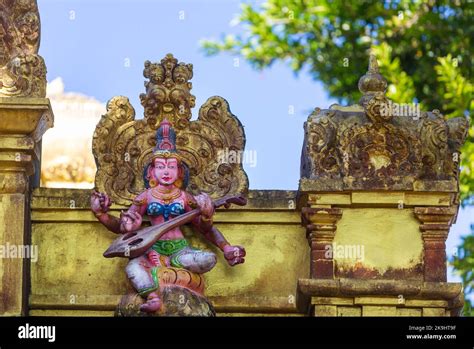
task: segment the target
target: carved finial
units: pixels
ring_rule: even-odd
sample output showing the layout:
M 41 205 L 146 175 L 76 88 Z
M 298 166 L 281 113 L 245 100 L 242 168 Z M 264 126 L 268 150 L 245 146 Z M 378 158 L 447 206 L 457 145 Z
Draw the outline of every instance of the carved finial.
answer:
M 425 191 L 446 190 L 454 194 L 458 191 L 459 169 L 459 157 L 462 145 L 468 135 L 469 125 L 467 118 L 453 118 L 446 120 L 438 109 L 431 112 L 421 111 L 419 105 L 393 102 L 384 94 L 386 82 L 380 74 L 375 56 L 370 55 L 368 73 L 360 79 L 359 86 L 363 94 L 360 105 L 347 107 L 340 106 L 322 110 L 316 109 L 308 118 L 305 124 L 305 137 L 302 150 L 300 192 L 322 192 L 360 190 L 390 190 Z
M 379 69 L 376 57 L 372 54 L 370 54 L 369 61 L 369 65 L 367 73 L 361 77 L 358 83 L 359 90 L 363 93 L 363 96 L 359 102 L 359 104 L 364 105 L 372 96 L 376 94 L 385 93 L 387 86 L 387 82 L 383 76 L 379 73 Z
M 190 92 L 192 85 L 189 81 L 193 75 L 193 65 L 180 62 L 171 54 L 168 54 L 158 63 L 145 62 L 144 77 L 150 80 L 145 83 L 146 93 L 140 95 L 141 103 L 145 110 L 145 118 L 154 128 L 158 128 L 160 121 L 166 118 L 172 123 L 174 127 L 181 129 L 187 125 L 191 117 L 191 109 L 195 104 L 195 98 Z
M 36 0 L 10 0 L 8 1 L 0 0 L 0 97 L 45 97 L 46 93 L 46 67 L 43 58 L 37 54 L 40 41 L 40 20 Z
M 377 60 L 375 55 L 374 54 L 370 54 L 369 59 L 369 65 L 368 72 L 373 73 L 379 73 L 379 68 Z

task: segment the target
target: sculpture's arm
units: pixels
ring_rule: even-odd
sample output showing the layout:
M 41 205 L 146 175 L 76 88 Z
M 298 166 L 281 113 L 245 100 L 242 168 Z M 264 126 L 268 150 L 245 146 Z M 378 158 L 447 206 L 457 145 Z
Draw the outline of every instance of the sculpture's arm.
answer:
M 211 228 L 213 223 L 214 207 L 212 200 L 207 194 L 203 193 L 193 197 L 190 193 L 184 192 L 185 196 L 185 211 L 187 212 L 196 208 L 200 208 L 201 214 L 193 220 L 192 224 L 195 226 L 198 226 L 206 230 Z
M 217 228 L 213 227 L 209 229 L 204 229 L 199 225 L 195 225 L 195 226 L 200 233 L 209 241 L 216 246 L 223 252 L 224 252 L 226 247 L 231 246 L 230 244 L 223 235 Z
M 91 208 L 94 214 L 101 224 L 103 224 L 108 230 L 113 232 L 117 234 L 120 233 L 120 222 L 118 218 L 108 214 L 109 209 L 112 203 L 111 199 L 104 193 L 93 191 L 91 195 Z
M 120 228 L 120 221 L 117 217 L 110 215 L 107 213 L 102 213 L 99 215 L 95 214 L 100 223 L 104 225 L 108 230 L 116 234 L 120 234 L 121 233 Z
M 213 222 L 212 217 L 214 213 L 214 206 L 210 197 L 206 194 L 201 194 L 195 197 L 186 193 L 187 198 L 185 201 L 185 210 L 189 211 L 197 207 L 201 208 L 202 214 L 192 221 L 193 226 L 210 242 L 217 247 L 224 253 L 224 257 L 231 266 L 245 262 L 244 258 L 246 254 L 245 249 L 241 246 L 233 246 L 229 243 L 221 232 L 217 228 L 213 226 Z
M 246 254 L 245 248 L 241 246 L 234 246 L 229 243 L 222 234 L 217 228 L 213 226 L 209 229 L 203 229 L 198 224 L 196 227 L 199 232 L 209 241 L 219 248 L 224 254 L 224 256 L 227 261 L 229 265 L 233 266 L 239 264 L 244 263 L 245 259 L 244 258 Z
M 101 224 L 102 224 L 110 231 L 117 234 L 123 233 L 137 229 L 141 226 L 141 219 L 146 209 L 146 200 L 144 200 L 145 192 L 137 196 L 127 212 L 121 214 L 120 218 L 110 215 L 108 211 L 112 203 L 109 197 L 104 193 L 99 193 L 94 191 L 91 196 L 91 207 L 94 214 Z
M 133 231 L 140 229 L 142 222 L 143 215 L 145 214 L 147 205 L 147 195 L 146 190 L 136 197 L 133 201 L 133 203 L 130 207 L 126 212 L 122 212 L 120 218 L 120 232 L 125 233 Z

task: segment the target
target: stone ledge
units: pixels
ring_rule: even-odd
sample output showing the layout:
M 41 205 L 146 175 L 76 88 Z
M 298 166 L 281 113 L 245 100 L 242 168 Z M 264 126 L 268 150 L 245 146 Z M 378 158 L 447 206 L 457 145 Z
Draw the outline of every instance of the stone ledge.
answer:
M 46 210 L 57 209 L 70 209 L 73 200 L 74 209 L 90 209 L 90 194 L 93 189 L 75 189 L 53 188 L 38 188 L 33 191 L 32 200 L 32 209 L 37 210 L 48 209 Z M 246 211 L 253 210 L 257 211 L 268 210 L 296 211 L 296 191 L 276 190 L 250 190 L 248 194 L 248 202 L 246 206 L 241 206 L 233 205 L 227 210 L 235 210 Z M 121 210 L 127 207 L 120 205 L 112 205 L 111 209 Z
M 218 313 L 265 314 L 289 314 L 300 315 L 297 311 L 294 300 L 287 297 L 273 296 L 258 296 L 243 295 L 239 296 L 208 296 L 208 298 Z M 30 311 L 67 311 L 71 312 L 76 311 L 108 311 L 112 315 L 123 295 L 119 294 L 113 295 L 77 295 L 74 299 L 74 303 L 71 303 L 71 294 L 55 295 L 29 294 L 29 305 Z
M 311 205 L 333 205 L 339 207 L 365 207 L 369 206 L 380 207 L 396 207 L 400 208 L 400 204 L 404 207 L 429 206 L 434 206 L 436 207 L 443 206 L 447 207 L 455 205 L 455 194 L 450 192 L 426 192 L 394 191 L 356 191 L 352 192 L 328 193 L 311 193 L 300 194 L 308 201 L 302 206 Z
M 320 317 L 396 317 L 448 317 L 453 314 L 451 310 L 441 307 L 402 307 L 394 305 L 377 304 L 363 305 L 347 305 L 333 304 L 328 297 L 329 303 L 325 304 L 313 304 L 310 313 L 311 316 Z
M 390 187 L 376 186 L 372 186 L 369 190 L 398 191 L 431 192 L 458 192 L 458 183 L 454 180 L 426 180 L 416 179 L 411 176 L 407 176 L 398 178 L 397 183 Z M 331 192 L 352 191 L 365 191 L 369 188 L 363 185 L 363 182 L 354 182 L 354 178 L 350 177 L 329 179 L 327 178 L 319 178 L 315 179 L 302 177 L 300 180 L 299 185 L 299 191 L 303 193 Z M 368 183 L 371 179 L 367 179 Z
M 2 134 L 20 134 L 22 135 L 33 134 L 36 142 L 38 141 L 47 129 L 53 127 L 54 115 L 48 98 L 6 97 L 0 97 L 0 109 L 2 116 L 2 126 L 1 128 Z M 36 129 L 39 128 L 39 133 Z
M 338 299 L 351 297 L 355 299 L 354 303 L 359 302 L 364 296 L 379 297 L 398 297 L 401 295 L 405 299 L 405 306 L 428 307 L 433 309 L 435 304 L 439 307 L 446 304 L 449 309 L 455 312 L 459 311 L 463 305 L 462 283 L 429 282 L 400 280 L 367 280 L 345 279 L 326 280 L 320 279 L 299 279 L 297 289 L 297 307 L 299 311 L 307 313 L 311 303 L 318 297 L 334 297 Z

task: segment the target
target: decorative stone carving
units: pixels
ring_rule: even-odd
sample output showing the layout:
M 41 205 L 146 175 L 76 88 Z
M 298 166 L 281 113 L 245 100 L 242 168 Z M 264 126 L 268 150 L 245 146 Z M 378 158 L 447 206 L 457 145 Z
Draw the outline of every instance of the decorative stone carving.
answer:
M 198 120 L 190 123 L 191 109 L 194 105 L 194 98 L 189 92 L 191 85 L 188 81 L 192 76 L 192 65 L 180 63 L 170 53 L 158 64 L 145 63 L 145 77 L 150 79 L 146 84 L 147 93 L 140 96 L 145 110 L 145 119 L 134 120 L 135 112 L 126 97 L 114 97 L 107 103 L 107 114 L 103 116 L 95 131 L 93 141 L 93 151 L 97 164 L 96 189 L 91 196 L 91 208 L 98 220 L 109 230 L 120 235 L 104 253 L 105 257 L 121 257 L 129 259 L 126 269 L 126 274 L 135 290 L 123 298 L 117 309 L 117 315 L 170 315 L 213 316 L 215 311 L 204 295 L 204 273 L 208 272 L 216 265 L 217 259 L 215 253 L 190 247 L 181 229 L 186 224 L 191 223 L 195 231 L 221 250 L 228 264 L 233 266 L 244 262 L 245 250 L 242 246 L 232 246 L 212 223 L 215 209 L 222 206 L 228 208 L 231 204 L 246 205 L 246 199 L 242 194 L 248 192 L 248 180 L 241 163 L 229 163 L 225 157 L 230 151 L 244 151 L 245 138 L 242 126 L 236 117 L 230 113 L 227 102 L 221 97 L 211 97 L 201 109 Z M 119 218 L 108 213 L 112 200 L 123 205 L 131 204 L 127 212 L 122 212 Z M 143 219 L 147 215 L 152 227 L 142 228 Z M 210 197 L 223 196 L 215 201 Z M 177 124 L 176 129 L 169 120 Z
M 316 190 L 351 190 L 378 189 L 413 190 L 416 181 L 457 181 L 458 165 L 460 148 L 467 136 L 468 122 L 467 118 L 457 118 L 448 120 L 437 110 L 430 112 L 420 112 L 414 107 L 410 111 L 413 115 L 396 112 L 392 102 L 384 95 L 387 84 L 385 80 L 379 73 L 375 57 L 371 57 L 368 73 L 359 80 L 359 88 L 363 95 L 358 105 L 350 107 L 333 106 L 328 110 L 315 109 L 305 124 L 305 139 L 302 153 L 300 189 L 304 189 L 309 180 Z
M 45 97 L 46 91 L 46 67 L 43 58 L 37 54 L 40 41 L 40 23 L 37 5 L 35 0 L 0 0 L 0 97 Z
M 112 98 L 107 104 L 107 112 L 98 124 L 93 137 L 93 152 L 98 168 L 95 181 L 97 190 L 108 193 L 114 202 L 124 205 L 130 204 L 135 196 L 143 190 L 142 172 L 144 167 L 150 160 L 153 148 L 156 144 L 155 134 L 160 122 L 166 118 L 174 125 L 177 136 L 176 145 L 190 171 L 190 182 L 187 190 L 193 194 L 197 194 L 198 190 L 206 192 L 214 199 L 230 194 L 240 193 L 245 194 L 248 190 L 248 178 L 240 163 L 235 163 L 226 159 L 224 154 L 243 152 L 245 144 L 245 134 L 240 121 L 231 113 L 228 103 L 224 98 L 217 96 L 210 97 L 200 109 L 198 119 L 190 122 L 191 112 L 195 98 L 190 94 L 191 84 L 188 80 L 192 78 L 193 71 L 191 64 L 178 63 L 172 55 L 168 54 L 160 63 L 145 62 L 144 76 L 150 80 L 146 82 L 146 93 L 140 96 L 145 112 L 144 120 L 135 120 L 135 112 L 127 97 L 120 96 Z

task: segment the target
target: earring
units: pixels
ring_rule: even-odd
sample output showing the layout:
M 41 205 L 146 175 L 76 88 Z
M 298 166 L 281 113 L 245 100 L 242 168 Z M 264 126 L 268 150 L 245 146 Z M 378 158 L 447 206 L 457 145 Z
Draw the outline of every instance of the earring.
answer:
M 149 182 L 150 187 L 156 187 L 157 185 L 157 183 L 155 179 L 150 179 Z
M 174 184 L 176 187 L 181 189 L 183 184 L 183 181 L 181 179 L 177 179 L 174 183 Z

